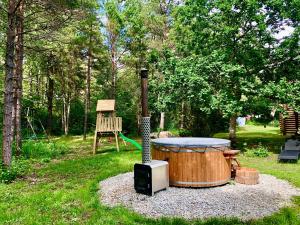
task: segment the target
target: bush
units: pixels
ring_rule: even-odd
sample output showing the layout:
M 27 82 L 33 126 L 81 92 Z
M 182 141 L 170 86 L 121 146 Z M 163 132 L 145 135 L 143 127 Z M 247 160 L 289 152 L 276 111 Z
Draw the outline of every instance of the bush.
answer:
M 192 131 L 184 129 L 180 129 L 179 132 L 179 136 L 182 137 L 191 137 L 192 135 Z
M 269 126 L 278 127 L 280 126 L 280 124 L 279 120 L 276 119 L 274 120 L 269 123 Z
M 262 122 L 261 120 L 254 118 L 251 120 L 246 121 L 246 124 L 249 125 L 260 126 L 264 126 L 279 127 L 280 123 L 279 125 L 279 120 L 277 119 L 275 119 L 269 122 L 268 121 L 266 122 Z
M 21 159 L 13 159 L 12 162 L 11 167 L 9 168 L 4 167 L 1 162 L 0 169 L 0 183 L 10 183 L 17 178 L 20 177 L 24 176 L 30 169 L 30 165 L 28 161 L 29 160 Z
M 30 140 L 23 144 L 22 151 L 23 156 L 27 159 L 52 159 L 60 156 L 66 153 L 68 149 L 65 144 L 59 144 L 51 142 L 49 143 L 47 142 Z
M 244 156 L 251 157 L 258 157 L 262 158 L 267 157 L 270 155 L 270 152 L 269 152 L 267 147 L 260 145 L 258 147 L 254 148 L 246 148 L 246 150 L 244 154 L 246 155 Z

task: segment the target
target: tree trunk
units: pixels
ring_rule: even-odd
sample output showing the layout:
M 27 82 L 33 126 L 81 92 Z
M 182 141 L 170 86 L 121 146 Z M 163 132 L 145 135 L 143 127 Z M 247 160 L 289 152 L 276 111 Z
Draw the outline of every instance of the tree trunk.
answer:
M 36 83 L 35 86 L 36 84 L 35 88 L 36 96 L 40 96 L 40 77 L 39 76 L 40 72 L 39 70 L 37 74 L 36 72 L 35 81 Z
M 160 130 L 163 131 L 165 126 L 165 112 L 161 112 L 160 115 Z
M 185 112 L 185 104 L 183 100 L 181 105 L 180 120 L 180 129 L 184 129 L 185 125 L 184 127 Z
M 70 111 L 70 99 L 68 99 L 67 106 L 66 116 L 65 127 L 65 134 L 68 135 L 69 129 L 69 125 Z
M 2 159 L 4 166 L 8 167 L 11 165 L 12 155 L 12 146 L 13 136 L 12 132 L 13 122 L 13 117 L 12 113 L 13 109 L 13 88 L 14 70 L 15 64 L 14 66 L 15 48 L 15 16 L 16 0 L 8 0 L 8 21 L 6 46 L 5 65 L 5 69 L 4 92 L 4 107 L 3 124 L 3 128 Z
M 33 72 L 29 71 L 29 96 L 32 97 L 33 95 L 33 78 L 32 73 Z
M 24 47 L 24 39 L 23 35 L 24 27 L 24 0 L 21 0 L 20 4 L 17 11 L 16 29 L 17 33 L 16 52 L 16 68 L 15 72 L 16 82 L 16 89 L 14 106 L 15 120 L 15 129 L 16 155 L 19 156 L 21 152 L 22 146 L 21 124 L 21 105 L 23 86 L 22 88 L 23 76 L 23 69 Z
M 237 124 L 236 119 L 237 121 L 237 117 L 238 116 L 234 115 L 230 118 L 229 131 L 229 138 L 231 142 L 231 146 L 232 148 L 236 148 L 237 147 L 236 132 Z
M 86 140 L 87 129 L 88 115 L 90 107 L 90 92 L 91 74 L 91 63 L 92 59 L 91 48 L 89 45 L 88 54 L 88 59 L 87 72 L 86 81 L 85 98 L 85 104 L 84 127 L 84 135 L 83 139 Z M 91 46 L 91 36 L 90 39 L 90 43 L 89 43 Z
M 52 123 L 53 109 L 53 105 L 54 87 L 54 81 L 50 76 L 48 73 L 48 88 L 47 92 L 48 108 L 47 126 L 47 132 L 48 136 L 50 136 L 52 132 Z
M 276 108 L 273 108 L 271 111 L 270 115 L 273 120 L 274 120 L 276 112 Z
M 68 135 L 69 129 L 69 123 L 70 107 L 70 96 L 68 96 L 66 100 L 66 97 L 64 97 L 63 102 L 63 114 L 62 123 L 65 136 L 66 135 Z
M 116 97 L 116 86 L 117 74 L 117 70 L 116 53 L 116 48 L 115 44 L 116 45 L 115 41 L 112 41 L 111 46 L 111 55 L 112 71 L 112 86 L 111 95 L 112 99 L 115 99 Z M 111 39 L 114 40 L 114 39 L 115 38 Z
M 65 96 L 63 96 L 63 102 L 61 116 L 61 122 L 62 126 L 61 129 L 64 130 L 65 126 L 65 110 L 66 112 L 65 108 L 66 106 L 65 105 L 66 103 Z

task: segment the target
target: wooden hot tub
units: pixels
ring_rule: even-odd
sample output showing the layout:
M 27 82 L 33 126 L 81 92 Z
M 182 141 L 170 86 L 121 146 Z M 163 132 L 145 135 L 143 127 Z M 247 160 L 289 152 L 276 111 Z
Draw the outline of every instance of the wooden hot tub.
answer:
M 229 150 L 230 142 L 229 140 L 214 138 L 160 138 L 152 140 L 152 158 L 158 160 L 166 160 L 169 164 L 169 175 L 170 185 L 184 187 L 211 187 L 225 184 L 231 179 L 231 170 L 230 165 L 223 155 L 224 150 Z

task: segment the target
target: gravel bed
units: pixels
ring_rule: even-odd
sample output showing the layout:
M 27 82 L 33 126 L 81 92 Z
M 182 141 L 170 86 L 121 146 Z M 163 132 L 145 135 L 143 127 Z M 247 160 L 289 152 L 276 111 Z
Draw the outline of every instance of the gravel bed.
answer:
M 223 186 L 211 188 L 179 188 L 171 187 L 164 191 L 159 192 L 152 196 L 147 196 L 136 193 L 133 186 L 133 173 L 131 172 L 112 177 L 100 182 L 100 189 L 99 193 L 101 197 L 101 202 L 105 205 L 111 207 L 122 205 L 148 217 L 182 217 L 188 219 L 215 217 L 237 217 L 246 220 L 260 218 L 271 214 L 277 211 L 282 207 L 292 205 L 291 198 L 293 196 L 300 195 L 300 190 L 290 185 L 287 181 L 281 180 L 269 175 L 260 174 L 259 185 L 228 184 Z

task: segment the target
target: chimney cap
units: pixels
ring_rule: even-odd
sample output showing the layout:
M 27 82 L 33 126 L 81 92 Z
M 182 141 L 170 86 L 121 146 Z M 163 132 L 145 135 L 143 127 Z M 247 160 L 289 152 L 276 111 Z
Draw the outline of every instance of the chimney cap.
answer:
M 141 71 L 140 76 L 141 74 L 141 78 L 148 78 L 148 69 L 144 68 L 142 68 Z

